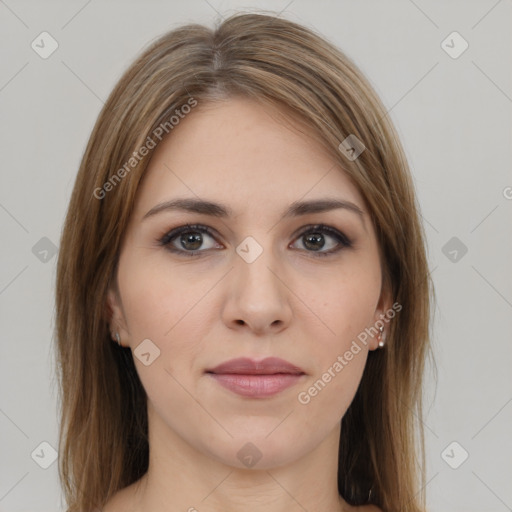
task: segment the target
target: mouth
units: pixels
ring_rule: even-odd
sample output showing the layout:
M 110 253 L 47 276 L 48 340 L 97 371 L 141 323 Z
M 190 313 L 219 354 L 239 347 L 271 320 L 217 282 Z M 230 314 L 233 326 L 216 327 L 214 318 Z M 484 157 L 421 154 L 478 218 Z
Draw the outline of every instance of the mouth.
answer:
M 273 396 L 298 383 L 306 373 L 302 369 L 282 359 L 276 358 L 268 358 L 258 361 L 246 358 L 240 358 L 228 361 L 204 372 L 225 388 L 239 395 L 254 398 L 263 398 Z

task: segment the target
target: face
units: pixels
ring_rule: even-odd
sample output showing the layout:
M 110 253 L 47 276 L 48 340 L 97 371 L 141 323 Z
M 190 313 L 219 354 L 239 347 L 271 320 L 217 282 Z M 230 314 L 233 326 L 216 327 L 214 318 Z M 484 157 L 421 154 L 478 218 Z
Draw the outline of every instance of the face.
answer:
M 314 450 L 337 429 L 358 388 L 369 350 L 377 348 L 377 340 L 369 336 L 364 344 L 357 337 L 376 322 L 388 306 L 381 293 L 382 277 L 376 236 L 362 196 L 336 163 L 314 141 L 277 120 L 274 112 L 248 100 L 234 99 L 213 104 L 201 104 L 156 148 L 139 191 L 120 255 L 116 290 L 109 291 L 108 302 L 112 312 L 112 329 L 119 332 L 123 345 L 131 348 L 138 374 L 147 394 L 150 429 L 158 430 L 161 439 L 235 467 L 249 467 L 248 456 L 260 457 L 258 469 L 289 463 Z M 311 204 L 320 200 L 339 201 L 341 206 L 324 208 Z M 236 364 L 218 366 L 239 358 L 250 359 Z M 174 207 L 168 203 L 178 199 L 190 201 Z M 217 204 L 200 206 L 199 200 Z

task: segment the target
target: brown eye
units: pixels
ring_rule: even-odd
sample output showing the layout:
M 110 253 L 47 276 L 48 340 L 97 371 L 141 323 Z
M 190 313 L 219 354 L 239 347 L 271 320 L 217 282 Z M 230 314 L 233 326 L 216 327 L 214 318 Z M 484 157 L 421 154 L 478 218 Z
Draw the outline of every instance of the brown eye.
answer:
M 213 248 L 220 248 L 216 243 L 210 243 L 206 248 L 200 249 L 208 238 L 214 239 L 214 235 L 208 227 L 200 225 L 185 225 L 172 230 L 161 238 L 159 242 L 171 252 L 189 256 L 194 256 Z
M 352 246 L 352 242 L 342 233 L 335 229 L 324 225 L 316 225 L 301 233 L 297 240 L 301 240 L 303 246 L 307 252 L 316 253 L 315 256 L 326 256 L 337 252 L 344 248 L 348 248 Z M 326 246 L 328 250 L 323 250 Z
M 202 225 L 185 225 L 176 228 L 164 235 L 159 241 L 160 245 L 164 246 L 170 251 L 177 254 L 187 256 L 198 256 L 207 251 L 213 249 L 221 249 L 225 247 L 215 241 L 215 235 L 211 229 Z M 313 225 L 299 235 L 295 243 L 300 240 L 302 247 L 298 248 L 318 256 L 328 256 L 338 252 L 342 249 L 351 247 L 352 243 L 344 234 L 333 228 L 323 225 Z M 208 244 L 208 239 L 213 240 Z M 203 244 L 207 244 L 206 248 Z

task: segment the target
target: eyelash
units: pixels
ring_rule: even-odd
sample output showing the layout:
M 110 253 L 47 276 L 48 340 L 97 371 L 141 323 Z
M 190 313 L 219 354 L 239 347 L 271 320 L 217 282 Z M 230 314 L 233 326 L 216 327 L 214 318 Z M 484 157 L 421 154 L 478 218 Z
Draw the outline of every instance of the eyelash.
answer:
M 215 239 L 215 234 L 209 227 L 199 224 L 187 224 L 171 230 L 158 240 L 159 244 L 171 252 L 188 257 L 200 256 L 205 250 L 188 251 L 175 248 L 171 246 L 171 242 L 176 238 L 184 233 L 193 232 L 205 233 Z M 337 253 L 343 249 L 352 247 L 352 242 L 347 236 L 335 229 L 322 224 L 317 224 L 308 226 L 296 238 L 296 240 L 310 233 L 318 233 L 327 234 L 335 239 L 340 245 L 340 247 L 326 251 L 305 251 L 313 254 L 319 257 L 325 257 Z

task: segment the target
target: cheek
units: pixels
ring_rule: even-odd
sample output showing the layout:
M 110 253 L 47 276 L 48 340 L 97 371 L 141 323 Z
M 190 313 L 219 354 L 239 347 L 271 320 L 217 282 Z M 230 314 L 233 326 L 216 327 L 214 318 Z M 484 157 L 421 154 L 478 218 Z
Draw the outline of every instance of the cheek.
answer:
M 190 313 L 193 317 L 195 306 L 202 300 L 210 285 L 208 279 L 186 279 L 186 273 L 175 268 L 166 261 L 145 261 L 141 255 L 138 259 L 136 254 L 126 258 L 119 270 L 119 282 L 124 284 L 121 291 L 127 324 L 131 335 L 135 338 L 153 337 L 163 342 L 173 337 L 174 332 L 178 330 L 182 323 L 187 323 Z
M 208 338 L 208 314 L 212 306 L 207 295 L 214 283 L 214 277 L 192 275 L 170 265 L 168 261 L 158 262 L 137 261 L 137 254 L 126 257 L 119 269 L 119 283 L 124 285 L 121 290 L 126 320 L 130 335 L 130 342 L 139 376 L 148 394 L 158 401 L 168 393 L 178 398 L 183 391 L 178 382 L 187 382 L 195 371 L 194 363 L 204 348 L 203 344 Z M 137 356 L 139 344 L 148 338 L 157 347 L 149 346 L 158 356 L 150 366 L 145 366 Z M 187 407 L 187 397 L 183 396 L 183 401 L 177 400 L 181 408 Z
M 345 275 L 341 273 L 337 279 L 331 278 L 318 294 L 315 302 L 320 317 L 325 325 L 324 345 L 329 347 L 331 351 L 340 352 L 348 349 L 355 338 L 374 322 L 374 317 L 380 294 L 380 273 L 366 269 L 362 267 Z
M 325 283 L 317 283 L 315 295 L 310 295 L 311 309 L 316 312 L 321 320 L 320 328 L 315 322 L 317 334 L 310 332 L 312 360 L 316 361 L 311 369 L 312 374 L 306 385 L 301 389 L 302 395 L 298 395 L 298 403 L 311 414 L 335 422 L 343 415 L 354 397 L 365 367 L 368 353 L 368 346 L 364 337 L 365 329 L 373 325 L 375 311 L 380 295 L 380 270 L 361 260 L 361 265 L 353 265 L 348 272 L 340 272 L 335 280 L 331 275 L 329 280 L 325 279 Z
M 330 329 L 324 328 L 322 336 L 310 337 L 314 342 L 311 346 L 311 359 L 315 363 L 310 367 L 311 375 L 296 397 L 299 409 L 308 417 L 317 418 L 318 422 L 334 427 L 344 415 L 354 397 L 362 377 L 368 354 L 368 346 L 357 338 L 372 321 L 378 293 L 369 301 L 369 293 L 374 291 L 361 286 L 357 287 L 346 286 L 342 289 L 332 290 L 329 296 L 323 300 L 324 307 L 322 311 L 323 319 Z

